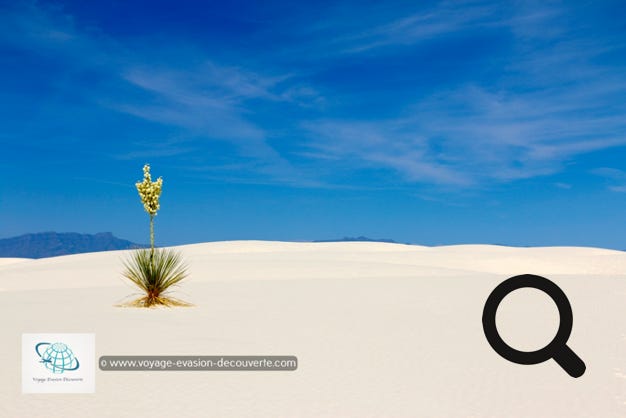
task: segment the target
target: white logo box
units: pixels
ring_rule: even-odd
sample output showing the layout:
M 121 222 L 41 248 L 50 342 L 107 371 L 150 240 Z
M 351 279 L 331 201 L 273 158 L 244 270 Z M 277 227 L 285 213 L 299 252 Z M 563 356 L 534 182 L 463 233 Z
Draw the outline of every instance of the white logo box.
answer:
M 95 393 L 95 334 L 61 333 L 28 333 L 22 335 L 22 393 Z

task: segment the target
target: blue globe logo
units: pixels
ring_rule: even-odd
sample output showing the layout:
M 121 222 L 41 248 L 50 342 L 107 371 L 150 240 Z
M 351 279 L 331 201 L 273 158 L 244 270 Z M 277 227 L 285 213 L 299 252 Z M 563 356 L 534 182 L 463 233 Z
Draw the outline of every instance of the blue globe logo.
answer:
M 36 345 L 35 349 L 37 354 L 46 368 L 54 373 L 62 373 L 66 371 L 71 371 L 79 369 L 79 361 L 74 355 L 72 351 L 66 344 L 58 342 L 52 343 L 43 342 Z

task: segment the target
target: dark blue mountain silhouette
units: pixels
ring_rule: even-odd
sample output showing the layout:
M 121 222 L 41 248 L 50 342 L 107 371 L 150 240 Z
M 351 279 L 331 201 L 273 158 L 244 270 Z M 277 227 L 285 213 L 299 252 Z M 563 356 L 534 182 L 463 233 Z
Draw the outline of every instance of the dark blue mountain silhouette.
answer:
M 137 244 L 130 241 L 117 238 L 112 233 L 108 232 L 92 234 L 44 232 L 23 235 L 5 239 L 0 239 L 0 257 L 43 258 L 71 254 L 140 248 L 146 247 L 145 245 Z

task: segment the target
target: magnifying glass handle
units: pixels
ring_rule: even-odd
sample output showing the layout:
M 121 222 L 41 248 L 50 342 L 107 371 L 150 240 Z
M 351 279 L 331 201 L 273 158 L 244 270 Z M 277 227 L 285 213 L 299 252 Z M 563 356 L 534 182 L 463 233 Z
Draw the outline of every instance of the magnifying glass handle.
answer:
M 586 366 L 582 359 L 575 354 L 566 344 L 555 354 L 554 359 L 571 377 L 577 378 L 583 375 L 586 369 Z

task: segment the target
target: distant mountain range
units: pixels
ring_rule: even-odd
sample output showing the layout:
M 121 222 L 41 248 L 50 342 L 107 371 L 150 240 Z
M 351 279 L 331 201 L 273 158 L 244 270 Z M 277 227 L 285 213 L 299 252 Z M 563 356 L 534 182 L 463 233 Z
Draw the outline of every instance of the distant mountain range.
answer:
M 130 241 L 118 238 L 109 232 L 92 234 L 45 232 L 27 234 L 12 238 L 0 239 L 0 257 L 33 258 L 42 258 L 81 253 L 144 248 L 148 245 L 137 244 Z M 325 240 L 317 240 L 312 242 L 371 242 L 398 243 L 391 239 L 376 239 L 360 236 Z
M 115 237 L 112 233 L 108 232 L 92 234 L 44 232 L 44 233 L 27 234 L 16 237 L 4 239 L 0 239 L 0 257 L 37 258 L 42 258 L 81 253 L 142 248 L 147 246 Z
M 316 240 L 312 242 L 324 243 L 325 242 L 372 242 L 395 243 L 399 243 L 391 239 L 374 239 L 362 236 L 357 237 L 346 237 L 337 239 L 323 240 Z

